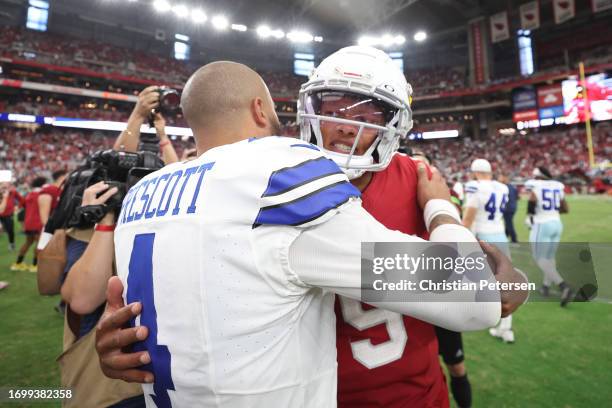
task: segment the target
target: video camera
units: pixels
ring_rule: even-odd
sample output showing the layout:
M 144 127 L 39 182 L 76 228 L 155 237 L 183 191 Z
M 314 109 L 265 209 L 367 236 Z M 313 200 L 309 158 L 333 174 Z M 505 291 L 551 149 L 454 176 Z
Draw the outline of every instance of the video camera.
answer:
M 140 151 L 136 153 L 111 150 L 98 151 L 89 156 L 85 164 L 70 174 L 66 180 L 63 189 L 58 205 L 47 225 L 46 232 L 52 232 L 56 229 L 73 227 L 81 229 L 91 228 L 96 223 L 100 221 L 110 210 L 118 214 L 127 191 L 143 177 L 163 167 L 164 163 L 157 155 L 158 148 L 155 142 L 145 137 L 141 142 Z M 104 204 L 99 205 L 81 206 L 83 195 L 86 188 L 102 180 L 111 187 L 117 187 L 118 191 Z

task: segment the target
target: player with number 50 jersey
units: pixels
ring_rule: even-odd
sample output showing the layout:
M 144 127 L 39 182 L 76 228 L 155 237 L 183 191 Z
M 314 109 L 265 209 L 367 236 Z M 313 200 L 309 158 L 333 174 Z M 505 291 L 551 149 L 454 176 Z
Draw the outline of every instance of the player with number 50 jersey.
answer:
M 544 167 L 536 167 L 533 172 L 534 178 L 525 182 L 525 188 L 529 195 L 527 225 L 531 227 L 529 239 L 531 244 L 532 254 L 537 265 L 542 270 L 544 279 L 540 291 L 544 296 L 548 296 L 550 286 L 554 284 L 559 286 L 561 297 L 561 306 L 566 306 L 573 296 L 573 291 L 563 279 L 557 270 L 556 261 L 556 254 L 563 230 L 560 214 L 568 212 L 568 206 L 565 199 L 564 184 L 553 179 L 549 171 Z

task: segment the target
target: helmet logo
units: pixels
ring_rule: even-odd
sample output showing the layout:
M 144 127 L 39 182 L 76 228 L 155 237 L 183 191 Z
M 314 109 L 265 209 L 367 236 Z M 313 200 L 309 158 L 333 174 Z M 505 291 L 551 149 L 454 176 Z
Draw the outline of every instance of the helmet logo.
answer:
M 364 76 L 361 74 L 352 72 L 344 71 L 343 70 L 342 75 L 349 77 L 357 78 L 361 78 Z

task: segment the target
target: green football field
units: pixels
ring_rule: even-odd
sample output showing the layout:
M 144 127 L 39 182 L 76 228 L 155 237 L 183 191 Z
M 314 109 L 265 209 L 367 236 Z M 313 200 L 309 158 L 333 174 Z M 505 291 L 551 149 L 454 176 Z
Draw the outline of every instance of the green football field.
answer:
M 507 346 L 484 332 L 465 333 L 466 362 L 474 393 L 474 407 L 612 407 L 612 242 L 612 199 L 601 197 L 569 197 L 570 214 L 564 216 L 564 242 L 600 243 L 589 246 L 592 258 L 589 268 L 593 269 L 599 285 L 598 299 L 588 303 L 571 303 L 567 309 L 561 309 L 556 302 L 533 302 L 522 307 L 514 316 L 515 344 Z M 0 280 L 10 281 L 10 286 L 0 292 L 0 390 L 11 388 L 55 388 L 59 386 L 59 372 L 55 360 L 61 350 L 63 320 L 53 307 L 60 301 L 58 297 L 42 297 L 37 294 L 35 273 L 25 272 L 10 272 L 9 267 L 14 260 L 14 254 L 7 252 L 7 239 L 4 233 L 0 239 Z M 524 248 L 513 248 L 514 261 L 538 284 L 540 278 Z M 526 242 L 529 232 L 523 225 L 525 203 L 523 199 L 515 220 L 520 242 Z M 563 246 L 559 252 L 559 268 L 572 270 L 573 254 Z M 0 406 L 15 407 L 57 407 L 60 403 L 8 403 L 0 401 Z M 19 235 L 18 244 L 24 238 Z

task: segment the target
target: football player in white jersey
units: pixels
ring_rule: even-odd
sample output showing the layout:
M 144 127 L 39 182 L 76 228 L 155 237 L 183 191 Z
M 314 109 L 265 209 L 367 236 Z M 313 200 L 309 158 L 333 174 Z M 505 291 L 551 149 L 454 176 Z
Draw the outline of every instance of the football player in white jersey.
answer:
M 361 241 L 422 241 L 417 238 L 387 230 L 361 207 L 358 190 L 353 187 L 339 167 L 314 145 L 284 137 L 264 137 L 278 132 L 278 122 L 269 93 L 259 75 L 242 64 L 219 62 L 202 67 L 188 81 L 182 95 L 182 109 L 194 134 L 199 157 L 193 161 L 171 165 L 142 179 L 126 196 L 118 222 L 115 243 L 118 274 L 126 288 L 126 301 L 140 303 L 142 312 L 132 324 L 148 326 L 148 335 L 137 328 L 104 336 L 126 314 L 138 313 L 138 305 L 127 306 L 101 322 L 97 347 L 105 373 L 131 379 L 130 374 L 109 371 L 136 366 L 135 361 L 151 363 L 155 383 L 143 385 L 148 405 L 184 407 L 208 406 L 239 407 L 279 406 L 328 407 L 336 406 L 336 365 L 334 292 L 359 300 L 361 291 Z M 387 302 L 378 306 L 457 330 L 477 329 L 489 326 L 498 320 L 501 306 L 496 302 L 445 302 L 436 295 L 437 302 Z M 448 189 L 438 173 L 429 180 L 424 168 L 419 169 L 419 196 L 432 242 L 476 242 L 472 234 L 458 223 L 457 213 L 448 200 Z M 508 281 L 525 282 L 504 257 L 500 271 Z M 139 352 L 123 356 L 118 348 L 145 336 Z M 525 300 L 526 293 L 516 298 L 516 292 L 501 296 L 511 311 Z
M 544 167 L 536 167 L 533 172 L 533 178 L 525 183 L 525 188 L 529 196 L 526 224 L 531 229 L 529 237 L 534 260 L 543 273 L 543 283 L 540 291 L 544 296 L 548 296 L 551 284 L 558 285 L 561 293 L 561 306 L 565 307 L 571 299 L 573 294 L 572 290 L 559 274 L 556 267 L 556 253 L 563 230 L 560 213 L 565 213 L 569 211 L 564 195 L 564 184 L 553 179 L 549 171 Z
M 510 252 L 507 238 L 505 234 L 505 227 L 503 217 L 503 212 L 508 199 L 508 187 L 500 182 L 493 180 L 491 165 L 486 159 L 475 159 L 472 163 L 470 169 L 475 179 L 465 183 L 465 195 L 463 224 L 472 230 L 478 239 L 494 244 L 510 258 Z M 512 315 L 501 319 L 499 326 L 488 330 L 492 336 L 501 338 L 506 343 L 514 343 L 515 337 L 512 328 Z

